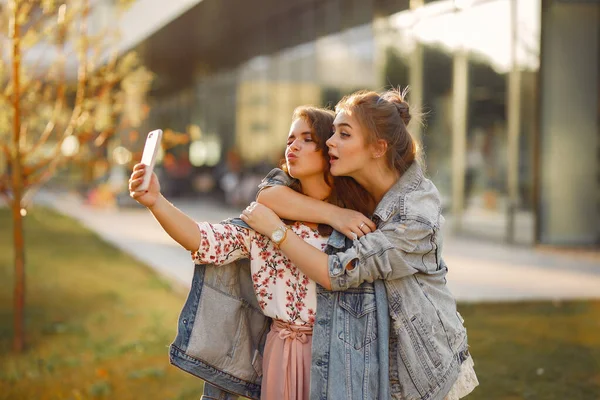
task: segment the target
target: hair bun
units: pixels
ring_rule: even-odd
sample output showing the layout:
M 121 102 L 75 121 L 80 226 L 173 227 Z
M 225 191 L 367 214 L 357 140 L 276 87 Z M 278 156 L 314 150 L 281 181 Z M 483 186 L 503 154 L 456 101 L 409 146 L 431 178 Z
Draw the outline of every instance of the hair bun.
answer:
M 410 108 L 408 103 L 404 100 L 408 91 L 408 87 L 401 91 L 394 89 L 388 91 L 382 96 L 387 100 L 392 103 L 393 103 L 397 110 L 405 125 L 408 125 L 411 120 Z
M 405 125 L 408 125 L 411 120 L 411 117 L 408 103 L 404 101 L 400 101 L 402 102 L 394 102 L 395 106 L 401 117 Z

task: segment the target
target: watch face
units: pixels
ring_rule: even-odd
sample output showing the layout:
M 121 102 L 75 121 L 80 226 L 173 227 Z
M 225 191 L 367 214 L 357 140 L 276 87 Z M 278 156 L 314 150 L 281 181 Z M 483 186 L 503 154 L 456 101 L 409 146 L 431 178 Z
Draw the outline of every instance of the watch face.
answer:
M 272 237 L 273 241 L 278 242 L 282 240 L 283 238 L 283 232 L 279 229 L 272 234 Z

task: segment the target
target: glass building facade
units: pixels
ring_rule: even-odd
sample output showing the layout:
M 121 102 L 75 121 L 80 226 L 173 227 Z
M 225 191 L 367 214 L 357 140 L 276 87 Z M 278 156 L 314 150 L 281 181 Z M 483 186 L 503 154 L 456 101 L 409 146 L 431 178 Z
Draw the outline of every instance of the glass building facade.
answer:
M 539 0 L 449 0 L 427 1 L 356 0 L 294 1 L 289 2 L 255 1 L 251 10 L 246 2 L 205 0 L 140 45 L 150 67 L 157 72 L 158 82 L 151 99 L 152 110 L 147 127 L 167 127 L 181 131 L 197 129 L 196 144 L 180 149 L 184 153 L 193 148 L 206 156 L 194 158 L 196 166 L 214 167 L 235 150 L 246 167 L 261 164 L 275 165 L 281 159 L 293 109 L 302 104 L 334 106 L 341 97 L 358 89 L 381 89 L 410 86 L 409 99 L 413 111 L 422 116 L 408 127 L 424 149 L 427 174 L 439 188 L 450 229 L 464 234 L 527 245 L 538 243 L 599 246 L 600 240 L 600 136 L 598 128 L 600 81 L 599 45 L 600 5 L 592 2 L 566 2 Z M 193 26 L 213 23 L 214 32 Z

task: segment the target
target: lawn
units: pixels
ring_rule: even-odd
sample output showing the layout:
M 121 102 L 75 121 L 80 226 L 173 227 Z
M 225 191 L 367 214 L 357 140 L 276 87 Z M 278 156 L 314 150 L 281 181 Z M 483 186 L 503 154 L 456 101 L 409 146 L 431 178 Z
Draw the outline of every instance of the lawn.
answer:
M 157 399 L 200 399 L 202 382 L 169 365 L 167 349 L 175 334 L 176 320 L 185 298 L 145 266 L 107 244 L 75 222 L 45 209 L 32 209 L 26 218 L 27 260 L 27 317 L 28 349 L 23 355 L 15 355 L 10 350 L 12 335 L 12 247 L 10 215 L 6 209 L 0 209 L 0 399 Z M 553 400 L 600 399 L 600 301 L 582 302 L 546 302 L 487 304 L 460 304 L 459 308 L 466 321 L 472 352 L 481 384 L 468 399 L 530 399 Z
M 507 400 L 528 399 L 551 400 L 600 400 L 600 301 L 580 301 L 574 302 L 547 302 L 480 304 L 459 304 L 459 309 L 465 320 L 469 336 L 470 349 L 475 361 L 480 385 L 467 399 L 498 399 Z
M 10 350 L 12 335 L 12 321 L 13 259 L 10 214 L 5 208 L 0 211 L 0 399 L 162 399 L 199 399 L 202 392 L 202 382 L 170 365 L 168 359 L 168 346 L 175 336 L 178 313 L 185 299 L 182 294 L 173 292 L 167 283 L 155 275 L 149 268 L 106 243 L 74 221 L 44 209 L 32 209 L 26 218 L 27 312 L 26 320 L 28 349 L 23 355 L 14 355 Z

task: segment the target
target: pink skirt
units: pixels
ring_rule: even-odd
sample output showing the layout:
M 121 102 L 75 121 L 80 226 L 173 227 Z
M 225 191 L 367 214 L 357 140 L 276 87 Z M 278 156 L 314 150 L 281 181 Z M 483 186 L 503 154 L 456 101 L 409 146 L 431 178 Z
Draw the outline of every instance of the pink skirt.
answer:
M 263 359 L 263 374 L 261 388 L 261 400 L 308 400 L 310 396 L 310 379 L 312 332 L 312 326 L 298 326 L 274 319 L 270 331 L 267 336 Z

